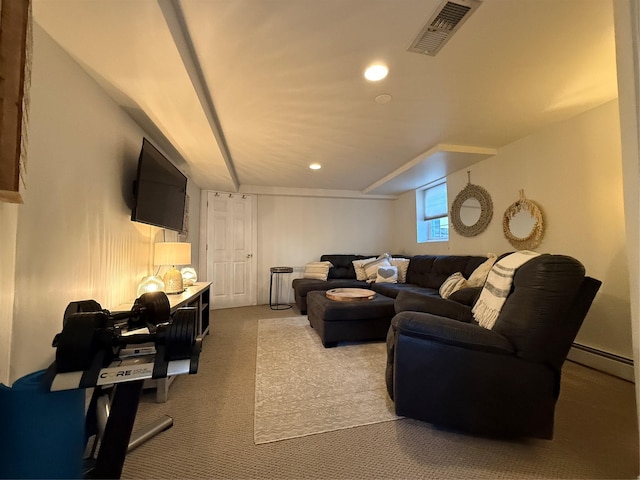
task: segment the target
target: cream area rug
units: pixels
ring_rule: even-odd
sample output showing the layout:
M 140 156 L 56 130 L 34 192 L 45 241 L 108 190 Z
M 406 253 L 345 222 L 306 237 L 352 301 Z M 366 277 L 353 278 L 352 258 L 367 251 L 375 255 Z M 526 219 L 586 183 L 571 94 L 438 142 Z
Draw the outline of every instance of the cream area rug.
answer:
M 394 412 L 393 402 L 389 399 L 385 385 L 386 348 L 385 342 L 350 343 L 340 344 L 334 348 L 324 348 L 318 336 L 310 325 L 306 316 L 277 319 L 260 319 L 258 325 L 254 426 L 254 443 L 259 444 L 398 419 Z

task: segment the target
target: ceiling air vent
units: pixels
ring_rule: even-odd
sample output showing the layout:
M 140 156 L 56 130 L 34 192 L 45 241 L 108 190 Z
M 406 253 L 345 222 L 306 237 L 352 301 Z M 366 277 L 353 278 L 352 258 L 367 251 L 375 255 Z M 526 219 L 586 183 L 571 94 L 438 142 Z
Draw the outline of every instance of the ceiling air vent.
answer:
M 445 0 L 439 6 L 408 49 L 408 51 L 423 54 L 434 56 L 477 8 L 481 4 L 480 0 Z

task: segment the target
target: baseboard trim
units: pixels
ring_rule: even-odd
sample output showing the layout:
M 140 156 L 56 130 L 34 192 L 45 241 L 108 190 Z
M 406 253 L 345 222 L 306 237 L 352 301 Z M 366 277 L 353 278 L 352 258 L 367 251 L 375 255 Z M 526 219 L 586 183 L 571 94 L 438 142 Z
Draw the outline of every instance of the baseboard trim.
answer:
M 632 359 L 620 356 L 591 347 L 582 344 L 574 343 L 567 357 L 569 360 L 604 372 L 624 379 L 633 382 L 635 381 L 633 361 Z

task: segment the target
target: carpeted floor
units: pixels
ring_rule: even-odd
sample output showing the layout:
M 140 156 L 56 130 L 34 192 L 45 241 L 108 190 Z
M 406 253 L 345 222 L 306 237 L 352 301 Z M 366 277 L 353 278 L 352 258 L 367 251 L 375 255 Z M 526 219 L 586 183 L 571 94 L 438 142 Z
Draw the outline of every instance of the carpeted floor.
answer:
M 360 479 L 484 478 L 488 479 L 575 478 L 634 478 L 638 477 L 639 453 L 634 387 L 630 383 L 567 361 L 563 373 L 562 392 L 557 406 L 555 437 L 553 441 L 531 440 L 508 441 L 482 438 L 441 430 L 429 424 L 410 419 L 385 422 L 259 445 L 254 445 L 254 394 L 258 319 L 299 315 L 296 310 L 272 311 L 266 306 L 212 311 L 212 334 L 205 339 L 198 375 L 178 377 L 170 387 L 168 402 L 155 404 L 153 392 L 145 393 L 137 417 L 137 429 L 165 414 L 174 417 L 174 426 L 128 454 L 122 476 L 126 479 L 196 478 L 219 479 L 303 479 L 307 478 Z

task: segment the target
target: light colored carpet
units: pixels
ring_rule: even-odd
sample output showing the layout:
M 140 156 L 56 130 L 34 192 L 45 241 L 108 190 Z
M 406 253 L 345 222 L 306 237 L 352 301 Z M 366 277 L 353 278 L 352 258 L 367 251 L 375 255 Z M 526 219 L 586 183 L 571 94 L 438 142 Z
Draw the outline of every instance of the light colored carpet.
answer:
M 212 311 L 211 334 L 205 338 L 198 375 L 179 375 L 171 386 L 167 403 L 157 403 L 155 390 L 145 391 L 136 419 L 135 432 L 166 414 L 174 418 L 174 426 L 132 451 L 126 458 L 122 479 L 309 480 L 372 480 L 467 479 L 508 480 L 638 478 L 639 454 L 635 390 L 632 383 L 568 362 L 564 365 L 560 398 L 557 406 L 555 434 L 552 441 L 531 439 L 505 440 L 478 437 L 440 429 L 428 423 L 408 418 L 257 445 L 254 441 L 254 402 L 258 319 L 299 316 L 297 310 L 271 311 L 268 305 Z
M 393 411 L 393 404 L 387 394 L 384 381 L 386 358 L 385 344 L 380 342 L 351 343 L 332 348 L 325 348 L 305 316 L 262 320 L 258 322 L 254 432 L 254 442 L 258 444 L 399 419 Z

